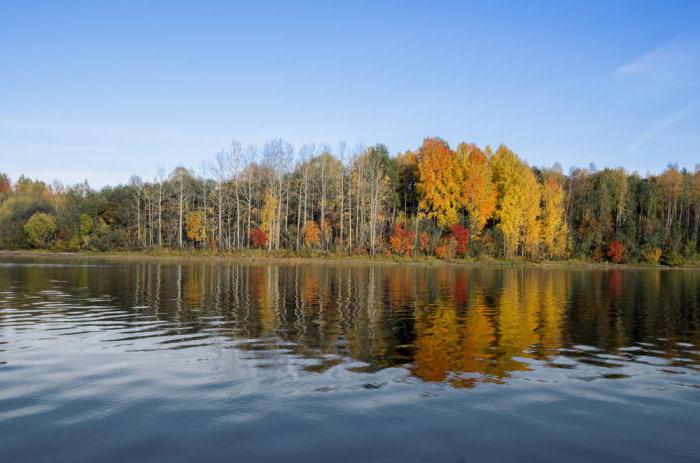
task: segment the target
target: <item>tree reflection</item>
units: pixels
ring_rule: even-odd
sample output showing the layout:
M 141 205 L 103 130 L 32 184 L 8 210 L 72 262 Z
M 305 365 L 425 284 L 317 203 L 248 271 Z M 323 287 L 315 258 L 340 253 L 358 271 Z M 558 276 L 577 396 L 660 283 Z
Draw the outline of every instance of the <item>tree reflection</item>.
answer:
M 0 292 L 22 288 L 34 298 L 24 303 L 40 306 L 41 295 L 59 285 L 68 295 L 87 299 L 107 297 L 130 314 L 126 323 L 158 319 L 173 333 L 203 333 L 234 341 L 233 346 L 254 342 L 278 347 L 314 362 L 307 370 L 316 373 L 342 364 L 341 359 L 363 362 L 363 366 L 352 365 L 355 370 L 370 371 L 400 365 L 421 381 L 446 382 L 455 387 L 472 387 L 483 382 L 500 382 L 519 371 L 527 370 L 532 361 L 546 361 L 560 354 L 562 348 L 583 344 L 611 351 L 641 340 L 664 344 L 668 359 L 678 357 L 677 339 L 686 339 L 698 345 L 700 278 L 695 272 L 612 270 L 502 269 L 449 267 L 340 265 L 258 265 L 235 263 L 203 263 L 181 264 L 142 261 L 109 267 L 18 267 L 14 272 L 0 272 Z

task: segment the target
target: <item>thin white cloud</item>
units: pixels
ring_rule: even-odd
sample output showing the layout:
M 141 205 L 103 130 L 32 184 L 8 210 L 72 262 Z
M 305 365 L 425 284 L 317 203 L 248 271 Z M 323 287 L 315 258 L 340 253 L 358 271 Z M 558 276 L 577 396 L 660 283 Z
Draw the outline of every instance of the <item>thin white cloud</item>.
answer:
M 655 124 L 650 128 L 635 142 L 628 147 L 628 153 L 635 153 L 639 151 L 642 146 L 672 126 L 682 121 L 690 116 L 694 111 L 695 107 L 688 107 L 671 115 Z
M 696 37 L 677 37 L 622 64 L 614 69 L 613 74 L 618 79 L 630 80 L 656 87 L 666 89 L 679 89 L 691 87 L 698 83 L 698 74 L 700 70 L 700 40 Z
M 620 66 L 615 69 L 614 74 L 618 77 L 627 77 L 651 72 L 658 67 L 660 62 L 663 61 L 665 53 L 664 47 L 659 47 L 644 54 L 636 58 L 631 61 Z

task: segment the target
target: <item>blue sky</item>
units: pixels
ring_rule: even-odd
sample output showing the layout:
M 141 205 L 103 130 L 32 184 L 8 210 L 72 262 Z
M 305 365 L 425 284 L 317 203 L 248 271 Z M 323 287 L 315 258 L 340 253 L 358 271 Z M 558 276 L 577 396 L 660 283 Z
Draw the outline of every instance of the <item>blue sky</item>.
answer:
M 621 166 L 644 173 L 661 171 L 670 161 L 692 169 L 700 160 L 700 1 L 565 1 L 497 2 L 320 1 L 314 2 L 62 2 L 0 1 L 0 171 L 71 183 L 86 179 L 94 186 L 127 181 L 132 172 L 151 179 L 159 168 L 198 167 L 234 138 L 244 143 L 258 143 L 280 136 L 293 143 L 385 143 L 393 153 L 418 146 L 425 136 L 441 136 L 453 144 L 463 140 L 481 145 L 506 143 L 532 165 Z

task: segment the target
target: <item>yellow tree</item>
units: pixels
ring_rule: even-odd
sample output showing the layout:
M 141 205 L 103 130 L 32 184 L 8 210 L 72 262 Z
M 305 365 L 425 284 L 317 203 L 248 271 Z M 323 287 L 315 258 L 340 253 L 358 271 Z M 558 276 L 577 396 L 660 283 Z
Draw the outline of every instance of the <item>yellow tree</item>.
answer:
M 522 163 L 522 187 L 524 188 L 523 195 L 523 210 L 522 208 L 523 220 L 522 237 L 523 251 L 521 254 L 536 258 L 540 255 L 539 247 L 541 239 L 541 225 L 539 220 L 539 216 L 541 211 L 540 205 L 541 199 L 541 188 L 534 173 L 526 164 Z
M 204 217 L 202 211 L 196 210 L 198 211 L 192 211 L 187 214 L 185 223 L 186 229 L 186 234 L 189 239 L 198 243 L 205 241 L 206 237 L 206 230 L 204 224 Z
M 497 194 L 496 218 L 499 220 L 497 226 L 503 235 L 505 255 L 513 255 L 520 248 L 522 253 L 535 257 L 537 254 L 540 237 L 538 220 L 540 199 L 540 188 L 533 172 L 518 156 L 502 144 L 494 155 L 492 161 L 493 179 Z
M 460 202 L 468 216 L 471 229 L 478 235 L 496 209 L 496 200 L 495 189 L 492 179 L 492 171 L 488 156 L 475 145 L 463 143 L 457 147 L 457 162 L 459 167 L 458 171 L 460 187 Z
M 418 182 L 417 189 L 421 196 L 419 207 L 426 212 L 427 216 L 435 220 L 440 227 L 446 228 L 457 223 L 460 206 L 460 188 L 457 173 L 457 160 L 454 153 L 445 142 L 437 138 L 426 138 L 419 151 L 418 168 Z
M 261 211 L 261 218 L 260 229 L 266 233 L 269 237 L 275 231 L 276 221 L 276 213 L 278 205 L 278 200 L 275 194 L 271 190 L 267 190 L 265 195 L 263 207 Z
M 541 241 L 548 257 L 564 257 L 566 253 L 568 241 L 569 231 L 565 218 L 565 212 L 564 208 L 565 198 L 564 190 L 556 180 L 555 175 L 545 175 L 541 189 L 542 201 L 542 209 L 540 218 L 541 232 Z

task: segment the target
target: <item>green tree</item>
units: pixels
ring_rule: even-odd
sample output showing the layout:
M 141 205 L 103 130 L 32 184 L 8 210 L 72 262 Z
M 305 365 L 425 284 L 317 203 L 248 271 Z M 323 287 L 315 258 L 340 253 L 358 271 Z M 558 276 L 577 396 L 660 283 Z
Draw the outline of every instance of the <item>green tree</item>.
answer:
M 54 218 L 52 215 L 40 212 L 32 215 L 25 225 L 24 230 L 27 235 L 30 242 L 36 247 L 43 248 L 47 248 L 50 242 L 54 238 L 56 231 L 56 223 Z

